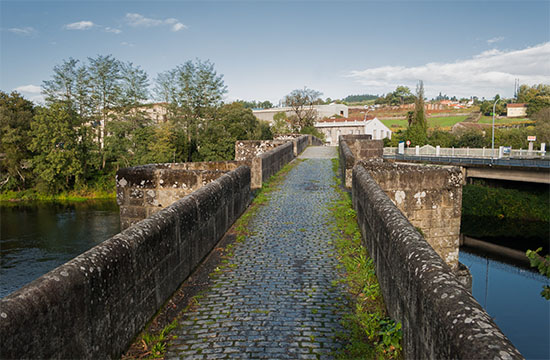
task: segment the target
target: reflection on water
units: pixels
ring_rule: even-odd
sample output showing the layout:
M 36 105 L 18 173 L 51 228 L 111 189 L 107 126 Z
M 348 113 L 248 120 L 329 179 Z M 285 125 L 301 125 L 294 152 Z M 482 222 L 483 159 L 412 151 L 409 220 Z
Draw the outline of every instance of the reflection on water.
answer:
M 114 200 L 95 200 L 83 202 L 38 202 L 0 203 L 0 298 L 8 294 L 109 238 L 120 231 L 119 210 Z
M 460 251 L 460 261 L 469 268 L 473 278 L 473 294 L 476 299 L 486 310 L 503 332 L 527 359 L 550 359 L 550 302 L 546 300 L 540 295 L 543 285 L 548 284 L 548 279 L 537 273 L 517 266 L 509 265 L 480 254 L 475 254 L 464 246 Z

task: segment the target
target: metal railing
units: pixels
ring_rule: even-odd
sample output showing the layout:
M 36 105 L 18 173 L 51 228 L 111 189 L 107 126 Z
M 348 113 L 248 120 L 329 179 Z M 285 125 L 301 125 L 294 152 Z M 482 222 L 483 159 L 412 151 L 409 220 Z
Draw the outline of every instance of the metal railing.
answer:
M 437 156 L 460 157 L 489 158 L 499 158 L 499 149 L 481 148 L 438 148 L 428 145 L 417 148 L 414 147 L 404 148 L 404 155 L 420 156 Z M 512 158 L 550 158 L 550 153 L 545 151 L 522 149 L 511 149 L 509 154 L 503 155 Z M 384 147 L 384 155 L 389 155 L 398 154 L 398 147 Z
M 545 168 L 550 169 L 550 159 L 547 158 L 543 159 L 507 158 L 487 158 L 465 157 L 436 156 L 414 155 L 407 155 L 397 154 L 384 154 L 384 158 L 406 161 L 428 162 L 435 163 L 453 164 L 460 165 L 468 165 L 505 166 L 541 168 Z

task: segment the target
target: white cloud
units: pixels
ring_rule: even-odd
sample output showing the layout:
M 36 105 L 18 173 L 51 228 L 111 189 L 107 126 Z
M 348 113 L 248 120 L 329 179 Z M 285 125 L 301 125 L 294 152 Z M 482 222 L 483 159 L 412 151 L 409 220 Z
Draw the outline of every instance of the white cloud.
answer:
M 25 27 L 21 28 L 10 28 L 7 30 L 18 35 L 30 35 L 34 33 L 35 32 L 34 28 L 30 27 Z
M 121 42 L 121 45 L 130 47 L 134 47 L 135 45 L 133 43 L 125 42 Z
M 403 66 L 385 66 L 363 70 L 351 71 L 347 76 L 368 87 L 367 92 L 374 93 L 393 91 L 397 85 L 407 85 L 413 89 L 418 80 L 423 80 L 426 88 L 427 97 L 435 96 L 439 91 L 450 95 L 463 96 L 470 96 L 474 95 L 488 97 L 492 97 L 497 93 L 507 96 L 512 95 L 515 78 L 519 79 L 522 84 L 550 83 L 550 42 L 519 50 L 502 51 L 494 49 L 479 54 L 469 59 L 458 60 L 451 63 L 428 63 L 424 65 L 411 67 Z
M 162 19 L 158 19 L 148 18 L 140 14 L 136 13 L 127 13 L 125 17 L 129 25 L 135 27 L 153 27 L 165 25 L 169 25 L 172 31 L 177 32 L 188 27 L 182 23 L 178 19 L 172 18 Z
M 41 92 L 41 88 L 42 87 L 30 84 L 28 85 L 19 86 L 13 90 L 20 92 L 24 92 L 28 93 L 37 94 Z
M 491 44 L 502 41 L 506 38 L 503 37 L 493 37 L 495 38 L 488 39 L 487 42 L 489 44 Z
M 71 23 L 64 26 L 66 28 L 64 29 L 73 30 L 87 30 L 95 26 L 95 24 L 91 21 L 78 21 L 80 22 Z
M 119 29 L 109 27 L 105 27 L 104 30 L 106 32 L 114 33 L 116 34 L 120 34 L 122 31 Z
M 172 25 L 172 31 L 176 32 L 187 28 L 187 26 L 179 22 Z

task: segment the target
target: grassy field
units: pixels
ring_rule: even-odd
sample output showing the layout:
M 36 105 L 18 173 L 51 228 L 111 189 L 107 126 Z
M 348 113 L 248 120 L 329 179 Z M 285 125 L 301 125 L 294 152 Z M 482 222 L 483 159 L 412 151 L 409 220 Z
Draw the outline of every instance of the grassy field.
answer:
M 447 116 L 445 117 L 432 117 L 428 118 L 428 124 L 429 128 L 433 128 L 437 127 L 444 128 L 449 128 L 458 122 L 464 121 L 468 116 Z M 394 130 L 406 128 L 408 123 L 406 119 L 392 119 L 390 120 L 381 120 L 385 125 Z

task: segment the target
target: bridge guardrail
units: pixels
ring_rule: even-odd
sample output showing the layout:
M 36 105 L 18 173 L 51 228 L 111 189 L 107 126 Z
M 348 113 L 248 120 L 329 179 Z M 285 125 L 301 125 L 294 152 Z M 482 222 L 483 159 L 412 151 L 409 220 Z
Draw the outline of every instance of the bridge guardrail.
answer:
M 421 161 L 437 163 L 445 163 L 458 165 L 462 164 L 481 165 L 488 165 L 522 167 L 526 167 L 550 169 L 550 159 L 526 159 L 504 158 L 497 159 L 485 158 L 463 157 L 439 156 L 412 155 L 392 154 L 392 155 L 384 154 L 383 157 L 387 159 L 391 159 L 409 161 Z

